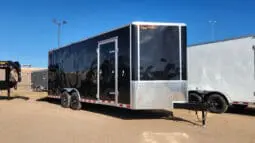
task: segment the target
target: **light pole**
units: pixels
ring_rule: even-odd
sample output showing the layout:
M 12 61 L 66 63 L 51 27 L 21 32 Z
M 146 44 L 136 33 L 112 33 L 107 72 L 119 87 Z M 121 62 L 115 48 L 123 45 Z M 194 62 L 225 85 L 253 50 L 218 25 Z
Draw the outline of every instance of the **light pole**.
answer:
M 57 21 L 55 18 L 53 21 L 54 25 L 55 23 L 58 27 L 58 49 L 60 46 L 60 42 L 61 30 L 61 26 L 68 23 L 66 22 L 68 21 L 62 20 L 64 21 Z
M 217 22 L 213 20 L 210 20 L 209 22 L 211 25 L 211 31 L 212 41 L 216 40 L 215 39 L 215 27 L 214 27 Z

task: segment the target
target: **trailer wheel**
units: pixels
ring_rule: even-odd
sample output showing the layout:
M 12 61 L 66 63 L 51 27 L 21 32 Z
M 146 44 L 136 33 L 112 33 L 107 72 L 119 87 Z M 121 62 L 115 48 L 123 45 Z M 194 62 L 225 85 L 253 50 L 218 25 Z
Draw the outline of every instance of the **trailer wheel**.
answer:
M 209 106 L 208 110 L 213 113 L 222 113 L 226 112 L 227 108 L 228 110 L 228 106 L 227 102 L 221 95 L 217 94 L 212 94 L 208 96 L 207 102 L 208 102 L 210 106 Z
M 74 110 L 80 110 L 82 106 L 80 101 L 79 100 L 78 94 L 76 92 L 72 92 L 71 96 L 71 100 L 70 107 Z
M 61 103 L 62 107 L 67 108 L 71 107 L 70 106 L 70 102 L 71 98 L 70 94 L 66 91 L 62 93 L 61 98 Z
M 202 102 L 202 98 L 198 93 L 192 92 L 190 93 L 189 94 L 189 102 L 192 103 L 197 103 Z

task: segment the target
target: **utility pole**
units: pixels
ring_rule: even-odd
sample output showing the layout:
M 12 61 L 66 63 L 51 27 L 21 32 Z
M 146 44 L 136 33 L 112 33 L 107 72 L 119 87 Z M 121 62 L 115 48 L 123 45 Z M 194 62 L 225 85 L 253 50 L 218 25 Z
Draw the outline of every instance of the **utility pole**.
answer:
M 211 25 L 211 36 L 213 42 L 215 39 L 215 25 L 217 22 L 213 20 L 210 20 L 209 22 Z
M 55 23 L 58 27 L 58 49 L 60 47 L 60 43 L 61 33 L 61 26 L 68 23 L 66 22 L 68 21 L 63 20 L 61 21 L 57 21 L 55 18 L 53 21 L 54 25 Z

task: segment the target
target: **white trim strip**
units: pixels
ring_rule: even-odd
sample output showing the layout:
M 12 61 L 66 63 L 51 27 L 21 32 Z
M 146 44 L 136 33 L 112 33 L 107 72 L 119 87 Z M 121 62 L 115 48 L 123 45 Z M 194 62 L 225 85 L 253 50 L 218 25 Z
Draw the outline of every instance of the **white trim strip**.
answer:
M 180 80 L 182 80 L 182 41 L 181 37 L 182 39 L 181 26 L 179 26 L 179 62 L 180 66 L 179 64 L 180 68 L 179 71 L 180 69 Z
M 137 72 L 138 70 L 138 76 L 137 74 L 138 78 L 138 81 L 140 81 L 140 27 L 141 26 L 137 25 L 137 60 L 138 64 L 137 62 L 138 67 Z
M 114 70 L 115 74 L 115 102 L 117 105 L 118 101 L 119 94 L 118 87 L 118 49 L 119 51 L 118 44 L 118 36 L 115 40 L 115 72 Z
M 130 70 L 130 74 L 129 72 L 130 78 L 130 82 L 129 80 L 130 88 L 130 104 L 133 108 L 133 101 L 132 103 L 133 100 L 132 87 L 131 83 L 132 79 L 132 25 L 131 23 L 129 29 L 130 27 L 129 39 L 130 37 L 129 41 L 130 40 L 129 44 L 130 42 L 130 68 L 129 66 Z
M 115 42 L 118 38 L 118 36 L 110 38 L 109 38 L 105 40 L 99 41 L 98 44 L 100 46 L 104 44 L 111 43 L 111 42 Z
M 133 82 L 146 83 L 153 83 L 151 82 L 156 83 L 187 83 L 187 81 L 185 80 L 142 80 L 138 81 L 131 81 Z
M 135 22 L 132 22 L 132 24 L 137 25 L 150 25 L 165 26 L 186 26 L 186 24 L 184 23 L 176 23 L 162 22 L 148 22 L 139 21 Z
M 173 104 L 178 103 L 188 103 L 188 101 L 172 101 Z
M 254 81 L 255 79 L 255 45 L 252 46 L 253 54 L 253 67 L 254 77 Z
M 100 44 L 98 44 L 97 53 L 97 93 L 96 98 L 99 99 L 101 98 L 99 97 L 100 91 L 100 87 L 99 85 L 100 81 L 100 77 L 99 79 L 100 75 L 100 65 L 99 67 L 100 61 Z
M 47 97 L 56 99 L 60 99 L 60 96 L 56 96 L 48 95 Z

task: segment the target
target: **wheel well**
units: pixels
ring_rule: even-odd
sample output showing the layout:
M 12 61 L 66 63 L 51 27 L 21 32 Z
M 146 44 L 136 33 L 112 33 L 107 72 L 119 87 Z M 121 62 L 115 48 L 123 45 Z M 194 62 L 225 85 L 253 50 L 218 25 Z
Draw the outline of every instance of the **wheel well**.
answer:
M 200 95 L 202 94 L 197 91 L 189 91 L 188 94 L 189 96 L 192 92 L 193 93 Z
M 225 95 L 219 92 L 208 92 L 207 94 L 206 92 L 205 100 L 207 100 L 210 95 L 217 94 L 224 98 L 228 105 L 229 105 L 229 102 Z

